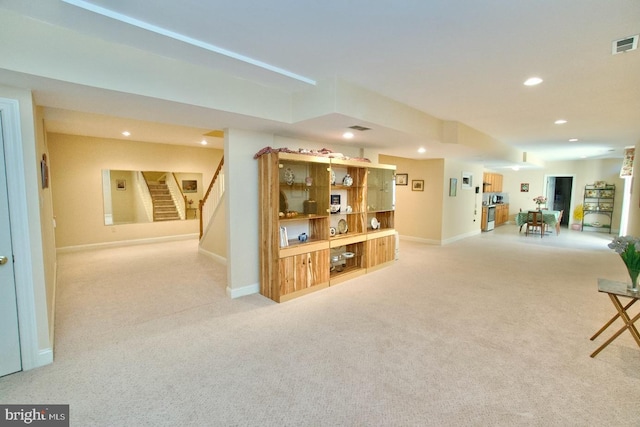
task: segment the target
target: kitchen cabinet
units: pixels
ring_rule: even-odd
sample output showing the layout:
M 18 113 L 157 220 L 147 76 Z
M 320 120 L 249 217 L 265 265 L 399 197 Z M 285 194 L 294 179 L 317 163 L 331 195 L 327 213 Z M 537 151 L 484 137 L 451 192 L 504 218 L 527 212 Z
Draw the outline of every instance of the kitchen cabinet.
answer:
M 611 229 L 615 196 L 615 185 L 602 182 L 585 186 L 583 202 L 583 208 L 582 231 L 594 231 L 607 232 L 611 233 Z
M 482 209 L 481 224 L 481 230 L 483 231 L 487 231 L 487 226 L 488 212 L 488 208 L 485 206 L 484 205 Z
M 286 152 L 268 152 L 258 156 L 259 174 L 260 293 L 278 303 L 349 280 L 395 259 L 395 232 L 394 228 L 395 192 L 395 166 L 374 164 L 366 162 Z M 385 254 L 391 252 L 390 258 Z
M 498 226 L 508 222 L 509 218 L 509 205 L 507 204 L 497 204 L 496 207 L 496 212 L 495 225 Z
M 488 193 L 498 193 L 503 191 L 503 175 L 495 173 L 484 172 L 483 177 L 483 192 Z

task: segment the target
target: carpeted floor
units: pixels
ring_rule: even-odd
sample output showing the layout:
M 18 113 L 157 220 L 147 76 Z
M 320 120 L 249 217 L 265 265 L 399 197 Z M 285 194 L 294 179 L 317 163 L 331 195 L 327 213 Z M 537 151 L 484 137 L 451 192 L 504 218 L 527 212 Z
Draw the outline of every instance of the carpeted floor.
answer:
M 626 281 L 626 273 L 620 257 L 606 247 L 610 235 L 562 230 L 559 236 L 526 237 L 512 224 L 441 247 L 401 240 L 400 258 L 393 266 L 316 293 L 279 305 L 257 294 L 233 300 L 225 296 L 226 269 L 197 253 L 197 240 L 60 254 L 54 365 L 0 378 L 1 403 L 70 403 L 71 426 L 387 426 L 640 426 L 640 350 L 627 331 L 593 360 L 588 355 L 614 331 L 607 331 L 594 343 L 588 338 L 616 312 L 607 296 L 596 291 L 597 277 Z

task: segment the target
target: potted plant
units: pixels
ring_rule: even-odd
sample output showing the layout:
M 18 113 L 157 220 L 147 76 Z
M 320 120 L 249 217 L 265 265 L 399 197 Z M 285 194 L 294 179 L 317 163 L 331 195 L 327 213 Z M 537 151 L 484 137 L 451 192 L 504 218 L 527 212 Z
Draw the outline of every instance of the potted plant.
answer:
M 582 222 L 584 215 L 583 205 L 579 203 L 574 209 L 573 214 L 573 218 L 575 221 L 572 225 L 572 229 L 580 231 L 582 227 Z

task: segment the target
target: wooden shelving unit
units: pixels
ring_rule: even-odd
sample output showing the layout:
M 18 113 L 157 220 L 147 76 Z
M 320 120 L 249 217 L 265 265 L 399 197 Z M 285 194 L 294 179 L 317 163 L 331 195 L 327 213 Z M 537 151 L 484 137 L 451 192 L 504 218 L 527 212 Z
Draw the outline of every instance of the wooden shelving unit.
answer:
M 393 227 L 395 203 L 395 166 L 373 164 L 366 162 L 332 159 L 301 154 L 276 152 L 259 156 L 260 214 L 260 293 L 279 303 L 366 274 L 368 270 L 382 267 L 395 260 L 395 231 Z

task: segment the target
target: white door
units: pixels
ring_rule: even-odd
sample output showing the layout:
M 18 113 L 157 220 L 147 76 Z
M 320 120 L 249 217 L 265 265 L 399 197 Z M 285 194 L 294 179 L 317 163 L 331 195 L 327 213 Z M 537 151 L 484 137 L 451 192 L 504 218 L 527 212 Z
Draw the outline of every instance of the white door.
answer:
M 17 311 L 17 304 L 11 238 L 8 197 L 7 190 L 6 172 L 2 126 L 2 116 L 0 112 L 0 377 L 22 370 Z

